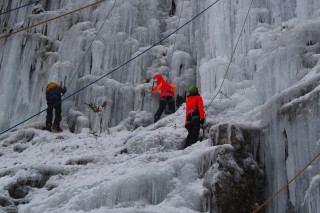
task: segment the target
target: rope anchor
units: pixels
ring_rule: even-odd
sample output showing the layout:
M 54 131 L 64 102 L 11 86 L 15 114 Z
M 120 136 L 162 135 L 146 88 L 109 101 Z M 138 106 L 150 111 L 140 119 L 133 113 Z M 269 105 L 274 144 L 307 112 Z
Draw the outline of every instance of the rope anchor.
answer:
M 232 99 L 220 90 L 219 92 L 220 94 L 220 101 L 222 99 L 222 95 L 229 99 L 230 100 Z

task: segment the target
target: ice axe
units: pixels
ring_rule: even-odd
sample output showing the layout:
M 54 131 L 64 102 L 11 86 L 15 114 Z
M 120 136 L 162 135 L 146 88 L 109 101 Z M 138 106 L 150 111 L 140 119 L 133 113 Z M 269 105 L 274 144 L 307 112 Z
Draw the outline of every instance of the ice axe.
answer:
M 65 76 L 63 88 L 65 88 L 65 82 L 66 78 Z M 63 84 L 62 80 L 60 83 L 60 84 L 62 88 L 62 82 Z M 66 94 L 64 93 L 61 95 L 64 96 Z
M 203 124 L 201 124 L 200 127 L 203 131 L 202 136 L 200 136 L 200 141 L 203 141 L 205 136 L 205 128 Z

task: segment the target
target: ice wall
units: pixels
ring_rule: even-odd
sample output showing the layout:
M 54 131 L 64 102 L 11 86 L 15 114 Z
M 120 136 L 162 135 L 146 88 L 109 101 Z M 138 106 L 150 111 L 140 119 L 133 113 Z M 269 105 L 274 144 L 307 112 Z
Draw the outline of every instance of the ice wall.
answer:
M 5 83 L 1 84 L 2 90 L 7 92 L 2 93 L 0 99 L 5 105 L 0 116 L 1 124 L 1 130 L 7 128 L 45 108 L 44 91 L 47 83 L 53 81 L 67 85 L 69 94 L 90 83 L 95 79 L 111 71 L 142 52 L 178 27 L 179 20 L 177 16 L 169 16 L 171 1 L 152 1 L 142 2 L 137 0 L 129 2 L 118 0 L 108 19 L 103 26 L 100 33 L 89 49 L 89 47 L 113 5 L 115 1 L 108 1 L 101 4 L 34 28 L 1 41 L 2 51 L 1 78 Z M 194 62 L 189 53 L 191 48 L 183 41 L 188 41 L 188 37 L 179 32 L 177 41 L 174 45 L 174 37 L 153 49 L 108 77 L 117 81 L 119 84 L 108 83 L 109 81 L 102 80 L 76 97 L 71 99 L 71 103 L 63 105 L 64 118 L 72 105 L 75 110 L 83 112 L 86 117 L 90 118 L 89 126 L 97 131 L 101 119 L 87 108 L 84 103 L 101 104 L 101 100 L 107 101 L 108 105 L 103 114 L 103 123 L 102 130 L 115 125 L 128 116 L 130 111 L 145 110 L 155 112 L 158 104 L 158 97 L 150 94 L 151 86 L 150 81 L 156 72 L 165 76 L 168 81 L 178 86 L 177 95 L 183 96 L 188 86 L 195 83 L 194 77 L 195 75 Z M 22 9 L 4 16 L 0 23 L 3 29 L 3 34 L 25 27 L 70 11 L 93 2 L 81 1 L 60 1 L 55 4 L 45 1 L 41 1 L 44 13 L 32 14 L 33 8 L 38 8 L 40 4 Z M 12 1 L 8 3 L 0 2 L 0 7 L 6 10 L 28 2 L 24 1 Z M 184 15 L 188 14 L 188 4 L 186 3 Z M 71 112 L 67 120 L 75 120 Z M 43 115 L 32 120 L 44 120 Z M 169 71 L 169 61 L 171 62 Z
M 173 16 L 169 14 L 173 4 L 170 0 L 159 2 L 155 0 L 142 3 L 138 0 L 127 2 L 118 0 L 112 12 L 90 49 L 89 47 L 114 3 L 114 1 L 106 2 L 37 27 L 0 41 L 2 47 L 1 80 L 6 83 L 1 84 L 2 91 L 12 91 L 2 93 L 0 97 L 1 102 L 6 102 L 0 116 L 2 130 L 17 123 L 45 108 L 44 89 L 48 82 L 55 81 L 70 85 L 68 89 L 70 93 L 84 85 L 79 79 L 88 75 L 100 76 L 109 72 L 155 43 L 178 27 L 179 20 L 181 25 L 207 7 L 212 1 L 174 1 L 176 6 Z M 177 95 L 184 96 L 186 88 L 192 84 L 197 83 L 201 86 L 201 90 L 213 93 L 221 81 L 223 69 L 217 72 L 215 63 L 226 64 L 231 54 L 241 29 L 250 0 L 236 2 L 230 1 L 221 1 L 187 27 L 178 32 L 177 39 L 173 36 L 160 45 L 131 63 L 122 68 L 108 77 L 120 82 L 117 89 L 120 93 L 120 98 L 113 95 L 92 94 L 88 89 L 79 96 L 86 97 L 81 103 L 77 97 L 70 100 L 73 102 L 63 108 L 65 118 L 70 106 L 74 106 L 76 110 L 86 112 L 85 116 L 90 117 L 90 126 L 94 128 L 98 126 L 99 120 L 92 112 L 88 111 L 83 101 L 99 104 L 99 99 L 117 100 L 119 104 L 129 102 L 127 109 L 121 109 L 121 113 L 104 113 L 103 121 L 106 121 L 103 130 L 118 123 L 128 115 L 130 111 L 143 110 L 155 112 L 158 98 L 150 95 L 149 91 L 151 87 L 150 80 L 155 73 L 160 73 L 168 77 L 169 81 L 177 85 Z M 272 0 L 274 1 L 255 1 L 234 59 L 236 66 L 248 68 L 239 72 L 236 82 L 244 78 L 252 80 L 255 70 L 247 64 L 246 55 L 250 49 L 255 48 L 250 40 L 251 34 L 258 24 L 270 24 L 278 25 L 285 21 L 294 17 L 303 18 L 311 18 L 317 11 L 318 1 L 285 2 Z M 58 1 L 54 4 L 44 0 L 39 4 L 27 7 L 2 16 L 0 22 L 2 33 L 5 34 L 56 16 L 90 3 L 85 1 Z M 0 8 L 6 10 L 28 3 L 28 1 L 15 1 L 1 2 Z M 127 97 L 120 88 L 126 83 L 139 97 L 134 99 Z M 33 14 L 34 9 L 43 8 L 44 12 L 37 14 Z M 109 104 L 108 108 L 117 108 L 118 104 Z M 32 120 L 44 120 L 43 115 Z M 232 72 L 226 79 L 232 81 Z M 225 91 L 229 96 L 234 91 Z M 200 73 L 196 74 L 195 68 L 199 69 Z M 110 87 L 105 83 L 105 91 Z M 83 58 L 88 48 L 89 50 L 85 58 Z M 71 114 L 68 119 L 74 119 Z M 74 73 L 77 77 L 72 80 Z M 102 82 L 97 83 L 102 87 Z M 224 58 L 221 62 L 217 61 Z
M 212 7 L 211 9 L 192 24 L 192 45 L 196 50 L 192 52 L 192 56 L 196 58 L 198 70 L 203 70 L 198 82 L 201 86 L 201 90 L 213 92 L 212 84 L 217 84 L 223 77 L 220 72 L 212 63 L 216 63 L 218 58 L 225 58 L 229 61 L 233 50 L 239 37 L 242 26 L 249 8 L 250 0 L 242 1 L 223 1 Z M 307 19 L 311 18 L 317 14 L 320 6 L 318 1 L 289 1 L 271 0 L 265 1 L 254 1 L 248 19 L 236 50 L 233 62 L 245 69 L 243 74 L 249 81 L 253 78 L 256 68 L 249 66 L 247 55 L 250 50 L 257 48 L 252 40 L 252 33 L 258 26 L 270 28 L 278 26 L 292 18 Z M 208 1 L 204 4 L 193 1 L 193 14 L 196 14 L 215 1 Z M 209 85 L 205 83 L 208 80 L 207 75 L 211 75 L 210 80 L 213 83 Z M 232 73 L 226 79 L 230 80 Z M 222 61 L 220 63 L 227 63 Z
M 319 132 L 316 128 L 319 124 L 314 115 L 319 114 L 318 108 L 319 36 L 319 14 L 320 2 L 316 0 L 298 0 L 294 1 L 272 0 L 259 0 L 254 2 L 228 74 L 221 90 L 232 99 L 221 96 L 223 100 L 209 109 L 208 124 L 214 125 L 220 122 L 251 122 L 262 131 L 261 142 L 264 146 L 259 156 L 265 156 L 264 162 L 267 180 L 266 197 L 273 194 L 308 162 L 318 149 Z M 181 25 L 215 1 L 211 0 L 175 0 L 176 9 L 171 16 L 173 1 L 117 0 L 115 7 L 82 63 L 82 59 L 114 3 L 110 1 L 4 39 L 0 39 L 0 102 L 2 106 L 0 114 L 0 129 L 5 129 L 34 114 L 46 107 L 44 92 L 47 82 L 54 81 L 70 84 L 68 90 L 69 94 L 97 79 L 142 52 L 178 27 L 179 19 Z M 206 98 L 212 98 L 222 82 L 224 73 L 237 40 L 251 0 L 235 1 L 227 0 L 220 2 L 178 33 L 176 44 L 173 36 L 137 59 L 72 98 L 63 104 L 63 111 L 69 128 L 79 133 L 82 127 L 89 127 L 95 131 L 101 132 L 121 122 L 136 122 L 137 126 L 145 125 L 152 122 L 152 116 L 142 111 L 155 112 L 158 104 L 158 96 L 149 94 L 152 86 L 150 80 L 155 73 L 163 74 L 168 81 L 178 86 L 177 95 L 184 96 L 186 88 L 192 84 L 197 84 Z M 43 0 L 40 5 L 31 6 L 0 17 L 0 25 L 2 35 L 56 16 L 94 2 L 81 0 L 49 1 Z M 267 212 L 284 212 L 289 209 L 299 212 L 317 212 L 318 199 L 310 195 L 316 192 L 318 170 L 312 166 L 299 182 L 290 186 L 288 190 L 280 195 L 278 200 L 267 207 Z M 11 9 L 30 1 L 0 1 L 0 11 Z M 100 114 L 94 113 L 85 103 L 101 106 L 107 103 Z M 43 8 L 44 12 L 37 14 L 32 14 L 35 8 Z M 43 115 L 31 121 L 44 121 Z M 146 121 L 139 122 L 140 117 L 147 117 Z M 71 82 L 72 76 L 76 73 L 75 79 Z M 274 169 L 282 171 L 274 174 Z
M 266 191 L 269 196 L 277 190 L 276 185 L 270 184 L 275 182 L 279 185 L 284 185 L 289 181 L 319 153 L 319 147 L 317 143 L 320 136 L 317 127 L 319 123 L 315 117 L 319 112 L 319 55 L 320 51 L 319 46 L 319 18 L 302 22 L 295 20 L 283 23 L 281 27 L 270 31 L 262 32 L 259 37 L 262 45 L 260 54 L 264 59 L 257 63 L 258 68 L 254 80 L 254 84 L 258 91 L 263 102 L 267 102 L 262 109 L 262 122 L 265 127 L 263 134 L 263 147 L 264 153 L 273 153 L 265 155 L 266 170 L 271 172 L 267 179 L 267 187 Z M 267 207 L 268 212 L 282 212 L 291 209 L 300 212 L 315 212 L 320 210 L 316 207 L 307 203 L 316 203 L 315 199 L 310 197 L 308 191 L 312 191 L 316 187 L 312 185 L 313 179 L 319 174 L 318 165 L 310 168 L 304 173 L 286 189 L 287 193 L 282 193 L 276 201 L 271 205 Z M 272 54 L 268 53 L 269 58 L 264 54 L 269 51 L 267 49 L 272 50 Z M 277 173 L 272 172 L 276 167 Z M 277 48 L 267 48 L 272 46 Z
M 318 1 L 299 1 L 294 2 L 278 1 L 269 1 L 259 2 L 255 1 L 242 37 L 222 89 L 231 99 L 218 95 L 224 100 L 214 102 L 213 116 L 211 124 L 222 122 L 238 123 L 239 121 L 243 122 L 238 113 L 248 111 L 258 105 L 264 106 L 254 110 L 245 118 L 245 122 L 257 120 L 262 122 L 257 126 L 262 135 L 257 139 L 262 145 L 260 154 L 266 174 L 266 182 L 265 195 L 266 199 L 270 197 L 295 176 L 320 151 L 318 146 L 319 134 L 315 128 L 319 125 L 314 116 L 318 114 L 319 103 L 318 99 L 319 45 L 319 24 Z M 239 2 L 236 10 L 232 7 L 237 3 L 224 2 L 224 9 L 212 8 L 216 12 L 207 14 L 215 17 L 208 18 L 200 17 L 208 24 L 203 27 L 199 27 L 201 38 L 205 36 L 204 43 L 198 42 L 202 53 L 196 52 L 202 61 L 198 64 L 199 68 L 201 91 L 204 92 L 204 96 L 212 98 L 221 84 L 234 46 L 242 24 L 249 2 L 243 5 Z M 318 162 L 310 168 L 272 202 L 267 205 L 266 212 L 318 212 L 317 202 L 318 173 Z M 228 17 L 229 13 L 222 15 L 229 10 L 233 11 L 233 15 Z M 224 44 L 224 38 L 232 42 Z M 239 19 L 229 21 L 234 17 Z M 312 4 L 318 6 L 312 8 Z M 233 107 L 238 108 L 234 112 Z M 306 20 L 312 18 L 311 22 Z

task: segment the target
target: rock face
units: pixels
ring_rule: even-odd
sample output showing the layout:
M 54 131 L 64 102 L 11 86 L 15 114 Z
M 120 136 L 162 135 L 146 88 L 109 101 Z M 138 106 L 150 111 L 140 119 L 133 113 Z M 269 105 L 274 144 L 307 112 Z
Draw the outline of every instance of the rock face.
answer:
M 228 148 L 223 147 L 219 148 L 215 151 L 215 160 L 216 162 L 205 175 L 204 180 L 204 185 L 211 193 L 210 212 L 215 213 L 232 213 L 236 212 L 243 213 L 251 212 L 257 208 L 262 201 L 264 189 L 264 173 L 259 162 L 259 156 L 254 153 L 259 153 L 254 144 L 259 137 L 259 131 L 255 130 L 249 130 L 240 128 L 233 125 L 232 126 L 226 125 L 221 125 L 216 129 L 212 129 L 210 133 L 213 145 L 219 145 L 228 144 L 232 145 Z

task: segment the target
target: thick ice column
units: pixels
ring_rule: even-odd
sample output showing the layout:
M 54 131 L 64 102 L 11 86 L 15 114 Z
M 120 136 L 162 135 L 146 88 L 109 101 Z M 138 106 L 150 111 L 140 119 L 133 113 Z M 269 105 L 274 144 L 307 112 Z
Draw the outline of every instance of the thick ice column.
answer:
M 5 103 L 2 111 L 0 128 L 5 129 L 35 114 L 46 107 L 45 96 L 45 88 L 47 83 L 51 81 L 55 81 L 59 83 L 64 80 L 66 73 L 61 73 L 65 71 L 72 72 L 72 66 L 68 60 L 55 64 L 59 58 L 60 54 L 58 53 L 60 42 L 56 40 L 61 38 L 65 31 L 69 29 L 71 25 L 75 23 L 77 15 L 73 14 L 65 17 L 65 21 L 61 23 L 53 21 L 19 33 L 11 36 L 7 38 L 1 39 L 1 64 L 0 62 L 2 84 L 0 86 L 3 92 L 1 96 L 1 102 Z M 4 26 L 3 35 L 21 28 L 27 27 L 61 14 L 63 11 L 59 13 L 49 11 L 52 9 L 50 5 L 44 4 L 45 12 L 37 14 L 31 14 L 35 5 L 31 5 L 11 12 L 1 16 L 0 24 Z M 10 6 L 3 2 L 0 3 L 5 10 L 15 8 L 29 3 L 29 1 L 10 1 Z M 65 6 L 58 1 L 55 5 Z M 39 118 L 35 118 L 31 121 L 35 121 Z M 68 9 L 73 9 L 73 6 Z M 43 119 L 44 115 L 40 117 Z
M 262 119 L 263 123 L 269 123 L 268 127 L 264 129 L 261 139 L 262 143 L 261 151 L 264 158 L 264 162 L 267 175 L 266 193 L 267 197 L 270 197 L 283 187 L 303 169 L 319 152 L 319 147 L 317 142 L 320 137 L 320 132 L 316 129 L 320 122 L 313 115 L 319 113 L 319 107 L 317 103 L 319 102 L 318 92 L 315 83 L 319 77 L 316 79 L 304 84 L 299 88 L 291 89 L 291 91 L 276 97 L 274 101 L 267 104 L 262 112 L 263 116 Z M 317 166 L 312 166 L 306 170 L 269 204 L 266 208 L 268 212 L 281 212 L 290 209 L 294 209 L 299 212 L 313 212 L 313 204 L 314 200 L 309 197 L 309 193 L 313 190 L 314 185 L 315 176 L 319 174 L 319 170 Z M 302 94 L 300 88 L 310 88 L 306 95 Z M 293 100 L 288 102 L 286 100 Z

